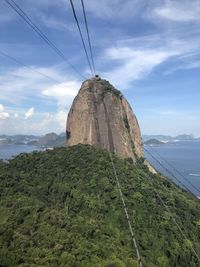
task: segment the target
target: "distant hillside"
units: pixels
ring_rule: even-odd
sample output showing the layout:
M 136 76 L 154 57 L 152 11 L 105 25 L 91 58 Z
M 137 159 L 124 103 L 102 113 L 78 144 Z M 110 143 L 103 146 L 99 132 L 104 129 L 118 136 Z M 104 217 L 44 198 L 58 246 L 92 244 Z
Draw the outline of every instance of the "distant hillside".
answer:
M 11 160 L 8 164 L 0 161 L 0 190 L 1 194 L 0 207 L 0 266 L 40 267 L 138 267 L 136 253 L 132 243 L 118 190 L 115 181 L 109 153 L 92 147 L 88 145 L 79 145 L 66 148 L 57 148 L 52 151 L 36 152 L 29 154 L 23 154 Z M 123 160 L 113 155 L 116 171 L 120 180 L 125 200 L 141 255 L 144 267 L 192 267 L 199 266 L 198 261 L 191 249 L 191 240 L 196 251 L 200 253 L 200 205 L 198 200 L 179 188 L 162 176 L 150 173 L 140 160 L 134 165 L 130 159 Z M 183 237 L 173 220 L 174 217 L 177 222 L 188 239 Z M 160 197 L 161 197 L 170 210 L 166 210 L 163 206 Z
M 187 134 L 184 134 L 176 136 L 172 139 L 178 140 L 182 141 L 181 140 L 185 141 L 190 140 L 188 141 L 193 140 L 197 138 L 194 138 L 194 136 L 192 134 L 188 135 Z
M 37 142 L 39 138 L 39 137 L 32 135 L 0 135 L 0 144 L 28 144 L 30 142 Z
M 59 135 L 55 133 L 49 133 L 43 136 L 25 135 L 15 135 L 11 136 L 7 135 L 0 135 L 0 144 L 4 144 L 25 145 L 34 145 L 40 147 L 56 147 L 65 146 L 66 140 L 66 134 L 64 133 L 59 134 Z
M 145 142 L 151 139 L 155 139 L 159 141 L 166 141 L 164 142 L 172 141 L 173 139 L 173 137 L 166 135 L 142 135 L 143 141 Z
M 40 137 L 37 143 L 37 146 L 42 147 L 57 147 L 64 146 L 66 142 L 66 135 L 58 135 L 54 133 L 50 133 L 45 135 L 41 137 Z
M 144 144 L 149 145 L 161 145 L 166 144 L 162 141 L 160 141 L 156 139 L 150 139 L 146 141 L 145 140 Z

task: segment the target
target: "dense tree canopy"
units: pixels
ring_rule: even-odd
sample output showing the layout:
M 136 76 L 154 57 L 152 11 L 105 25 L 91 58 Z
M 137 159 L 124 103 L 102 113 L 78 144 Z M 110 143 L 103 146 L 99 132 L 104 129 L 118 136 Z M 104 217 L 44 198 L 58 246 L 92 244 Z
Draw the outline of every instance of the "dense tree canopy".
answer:
M 72 267 L 139 267 L 129 232 L 127 223 L 113 173 L 113 171 L 108 152 L 85 145 L 78 145 L 73 147 L 63 148 L 57 148 L 52 151 L 38 152 L 27 154 L 22 154 L 9 161 L 9 163 L 0 162 L 0 267 L 10 267 L 14 266 L 29 267 L 55 266 Z M 141 162 L 134 164 L 129 160 L 123 160 L 113 156 L 114 161 L 138 244 L 144 266 L 151 267 L 199 266 L 198 261 L 191 249 L 191 244 L 199 254 L 200 251 L 200 206 L 198 200 L 159 175 L 152 175 Z M 176 219 L 187 239 L 183 237 L 172 218 Z M 158 192 L 170 210 L 164 208 L 157 193 Z

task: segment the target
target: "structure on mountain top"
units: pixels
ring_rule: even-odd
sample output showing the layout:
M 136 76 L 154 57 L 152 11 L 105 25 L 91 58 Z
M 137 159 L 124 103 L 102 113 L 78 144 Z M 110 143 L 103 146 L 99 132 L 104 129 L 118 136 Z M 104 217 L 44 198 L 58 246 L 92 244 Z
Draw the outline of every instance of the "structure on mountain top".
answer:
M 99 75 L 97 73 L 93 79 L 97 80 L 98 81 L 102 80 L 101 79 Z
M 93 145 L 113 152 L 124 158 L 131 158 L 135 161 L 136 157 L 143 157 L 142 138 L 141 139 L 140 129 L 136 118 L 129 104 L 119 90 L 115 89 L 107 80 L 102 80 L 99 76 L 95 76 L 94 78 L 84 81 L 77 95 L 74 100 L 68 115 L 66 131 L 67 135 L 67 145 L 72 146 L 80 143 Z

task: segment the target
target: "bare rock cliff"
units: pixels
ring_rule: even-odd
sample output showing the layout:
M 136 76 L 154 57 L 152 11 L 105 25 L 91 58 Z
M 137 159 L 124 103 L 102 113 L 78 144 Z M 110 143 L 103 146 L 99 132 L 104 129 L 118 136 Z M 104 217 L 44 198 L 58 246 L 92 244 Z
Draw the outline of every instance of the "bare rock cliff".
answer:
M 94 78 L 94 79 L 84 81 L 78 94 L 74 100 L 68 115 L 66 133 L 67 131 L 67 145 L 72 146 L 80 143 L 84 144 L 88 144 L 103 148 L 113 152 L 124 158 L 131 157 L 134 161 L 136 157 L 143 157 L 142 141 L 139 126 L 136 118 L 129 104 L 120 92 L 111 85 L 108 81 Z

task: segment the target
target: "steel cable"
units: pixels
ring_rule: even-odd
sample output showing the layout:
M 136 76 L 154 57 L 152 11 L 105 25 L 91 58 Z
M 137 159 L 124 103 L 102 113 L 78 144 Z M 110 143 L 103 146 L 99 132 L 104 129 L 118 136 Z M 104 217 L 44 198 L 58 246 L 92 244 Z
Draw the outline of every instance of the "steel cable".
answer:
M 22 18 L 43 40 L 49 46 L 65 61 L 68 63 L 68 64 L 81 78 L 86 79 L 69 61 L 66 57 L 56 46 L 53 42 L 49 40 L 49 39 L 39 28 L 22 9 L 14 0 L 3 0 Z

